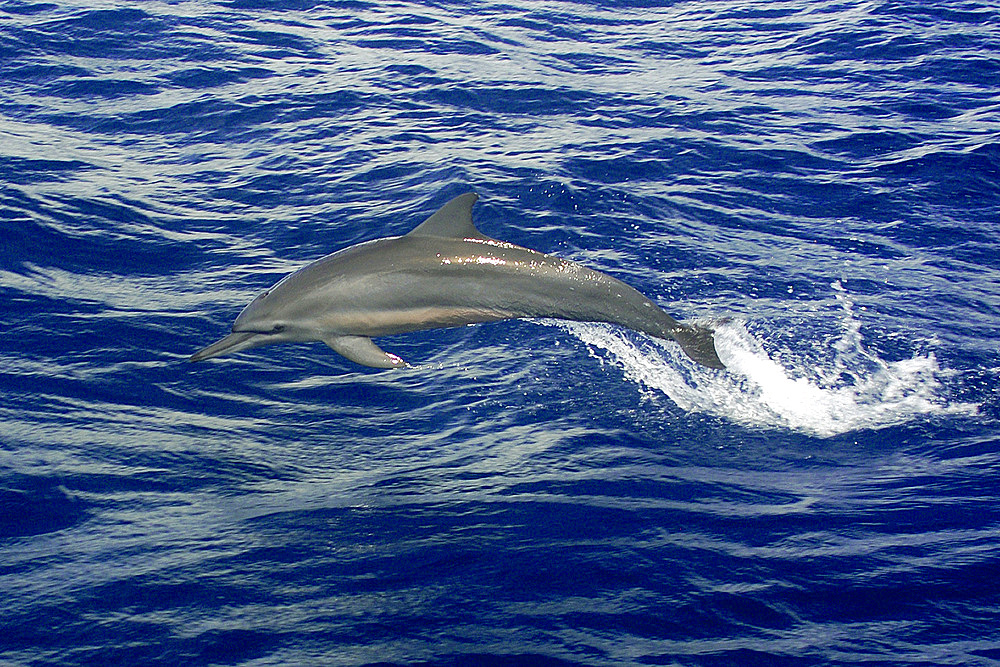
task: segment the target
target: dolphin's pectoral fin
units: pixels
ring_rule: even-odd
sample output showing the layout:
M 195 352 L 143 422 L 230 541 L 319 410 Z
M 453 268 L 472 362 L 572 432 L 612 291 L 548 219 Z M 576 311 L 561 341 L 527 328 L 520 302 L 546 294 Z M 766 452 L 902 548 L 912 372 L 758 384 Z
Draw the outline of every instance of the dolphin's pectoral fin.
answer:
M 408 366 L 400 357 L 384 351 L 375 344 L 370 338 L 362 336 L 330 336 L 323 341 L 336 352 L 348 359 L 362 365 L 377 368 L 398 368 Z

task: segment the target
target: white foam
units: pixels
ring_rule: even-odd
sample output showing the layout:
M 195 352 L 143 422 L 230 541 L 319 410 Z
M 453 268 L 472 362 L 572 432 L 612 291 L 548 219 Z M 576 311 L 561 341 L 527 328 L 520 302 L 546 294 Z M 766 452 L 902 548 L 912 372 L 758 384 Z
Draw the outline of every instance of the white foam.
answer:
M 622 368 L 629 379 L 649 389 L 662 392 L 684 410 L 715 415 L 750 427 L 793 430 L 825 438 L 856 430 L 883 428 L 931 415 L 976 413 L 976 405 L 949 402 L 943 380 L 949 375 L 931 352 L 888 363 L 863 346 L 861 327 L 845 290 L 839 282 L 832 284 L 840 309 L 841 334 L 832 341 L 828 338 L 807 349 L 765 349 L 765 340 L 750 333 L 742 322 L 732 321 L 715 327 L 716 350 L 728 370 L 721 372 L 700 367 L 681 353 L 676 344 L 635 336 L 608 325 L 588 323 L 564 323 L 560 324 L 589 346 L 598 358 L 608 359 Z

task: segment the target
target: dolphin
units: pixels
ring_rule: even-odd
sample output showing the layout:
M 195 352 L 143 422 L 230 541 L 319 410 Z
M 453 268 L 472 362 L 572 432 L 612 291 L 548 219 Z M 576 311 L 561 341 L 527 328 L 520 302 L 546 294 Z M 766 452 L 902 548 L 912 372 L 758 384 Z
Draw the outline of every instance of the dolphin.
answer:
M 723 369 L 710 328 L 679 323 L 638 291 L 619 280 L 576 263 L 482 235 L 472 221 L 472 207 L 479 197 L 470 191 L 451 200 L 408 234 L 363 242 L 332 253 L 288 275 L 249 303 L 234 321 L 231 334 L 191 355 L 190 361 L 199 361 L 269 344 L 298 341 L 321 341 L 351 361 L 374 368 L 395 368 L 407 365 L 400 357 L 379 348 L 371 338 L 417 331 L 518 318 L 545 318 L 612 323 L 662 339 L 674 339 L 691 359 L 708 368 Z

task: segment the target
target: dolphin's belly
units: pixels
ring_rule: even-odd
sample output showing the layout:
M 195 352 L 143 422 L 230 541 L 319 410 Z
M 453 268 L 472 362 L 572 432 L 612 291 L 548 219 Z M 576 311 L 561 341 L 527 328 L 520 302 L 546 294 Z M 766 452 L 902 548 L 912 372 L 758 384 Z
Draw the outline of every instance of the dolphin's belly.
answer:
M 504 311 L 491 311 L 464 306 L 440 305 L 405 306 L 401 304 L 391 308 L 376 308 L 352 311 L 338 311 L 335 320 L 322 328 L 341 334 L 374 337 L 385 336 L 437 328 L 445 328 L 508 319 L 518 316 Z

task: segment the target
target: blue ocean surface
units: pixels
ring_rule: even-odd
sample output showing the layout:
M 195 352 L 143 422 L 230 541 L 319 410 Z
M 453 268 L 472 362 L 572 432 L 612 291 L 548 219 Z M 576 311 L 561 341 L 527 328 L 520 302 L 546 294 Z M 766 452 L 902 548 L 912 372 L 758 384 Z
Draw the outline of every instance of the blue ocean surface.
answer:
M 0 665 L 615 665 L 1000 665 L 1000 9 L 995 2 L 950 0 L 593 2 L 219 0 L 111 2 L 0 2 Z M 192 365 L 187 356 L 225 335 L 243 306 L 287 273 L 351 243 L 408 232 L 454 195 L 478 192 L 474 216 L 484 234 L 583 263 L 630 283 L 679 319 L 714 327 L 725 372 L 698 367 L 672 343 L 606 324 L 516 320 L 382 338 L 378 343 L 413 366 L 389 372 L 363 368 L 316 342 L 267 347 Z

